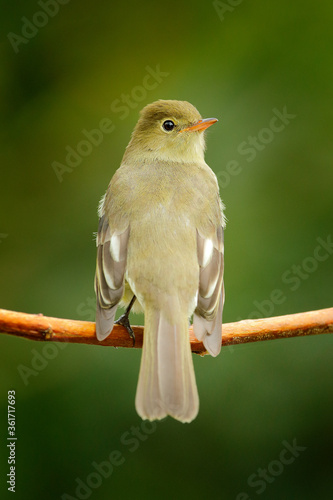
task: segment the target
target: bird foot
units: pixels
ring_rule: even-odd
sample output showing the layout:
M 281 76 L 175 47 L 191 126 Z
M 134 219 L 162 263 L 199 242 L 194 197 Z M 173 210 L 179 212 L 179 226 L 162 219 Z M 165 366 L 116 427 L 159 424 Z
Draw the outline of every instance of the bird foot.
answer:
M 123 315 L 118 318 L 119 319 L 115 321 L 115 324 L 121 325 L 121 326 L 125 327 L 129 335 L 132 339 L 133 343 L 133 348 L 135 345 L 135 335 L 133 330 L 130 324 L 128 316 L 125 312 Z

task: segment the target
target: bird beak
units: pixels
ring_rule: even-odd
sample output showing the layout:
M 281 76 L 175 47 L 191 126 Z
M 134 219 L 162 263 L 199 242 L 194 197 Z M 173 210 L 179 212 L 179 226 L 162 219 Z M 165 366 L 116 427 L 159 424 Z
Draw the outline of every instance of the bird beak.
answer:
M 200 131 L 200 132 L 206 129 L 218 121 L 218 119 L 214 118 L 206 118 L 208 119 L 204 119 L 200 120 L 194 124 L 189 127 L 180 130 L 180 132 L 189 131 L 189 132 L 196 131 Z

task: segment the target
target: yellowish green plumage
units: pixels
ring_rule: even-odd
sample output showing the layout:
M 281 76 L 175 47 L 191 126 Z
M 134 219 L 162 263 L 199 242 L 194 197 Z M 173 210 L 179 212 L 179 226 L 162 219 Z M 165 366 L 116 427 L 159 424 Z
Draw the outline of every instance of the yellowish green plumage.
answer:
M 163 418 L 168 414 L 181 421 L 188 422 L 195 418 L 199 405 L 188 335 L 188 320 L 194 312 L 194 332 L 204 343 L 208 351 L 215 356 L 220 351 L 223 298 L 223 235 L 224 221 L 216 176 L 204 161 L 204 129 L 217 120 L 203 121 L 195 107 L 185 101 L 157 101 L 144 108 L 127 147 L 120 167 L 113 177 L 100 208 L 100 226 L 97 240 L 98 254 L 96 275 L 97 309 L 97 336 L 102 341 L 112 330 L 115 312 L 119 302 L 128 303 L 134 294 L 145 315 L 144 343 L 136 401 L 137 412 L 143 417 L 151 420 Z M 166 121 L 172 129 L 166 131 Z

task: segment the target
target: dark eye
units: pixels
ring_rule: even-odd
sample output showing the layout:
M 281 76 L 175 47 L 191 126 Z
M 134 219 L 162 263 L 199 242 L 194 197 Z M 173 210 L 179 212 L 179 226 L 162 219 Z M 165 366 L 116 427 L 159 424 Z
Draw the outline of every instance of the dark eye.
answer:
M 171 120 L 167 120 L 165 121 L 164 121 L 163 125 L 162 125 L 164 129 L 164 130 L 168 132 L 173 130 L 175 126 L 174 122 Z

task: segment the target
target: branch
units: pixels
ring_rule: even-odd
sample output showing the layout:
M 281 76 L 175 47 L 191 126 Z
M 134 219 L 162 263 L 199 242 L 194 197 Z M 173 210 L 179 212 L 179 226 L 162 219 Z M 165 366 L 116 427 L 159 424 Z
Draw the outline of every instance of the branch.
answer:
M 125 347 L 133 347 L 132 342 L 125 328 L 119 325 L 114 325 L 112 333 L 105 341 L 99 342 L 96 337 L 95 330 L 95 323 L 89 322 L 47 317 L 40 314 L 29 314 L 0 309 L 0 332 L 32 340 L 89 344 L 102 346 Z M 223 346 L 228 346 L 260 341 L 321 334 L 328 333 L 333 333 L 333 308 L 264 319 L 247 320 L 223 325 Z M 206 351 L 202 343 L 195 338 L 192 327 L 190 327 L 190 340 L 192 352 L 205 355 Z M 132 326 L 136 337 L 135 348 L 141 348 L 143 339 L 143 326 Z

